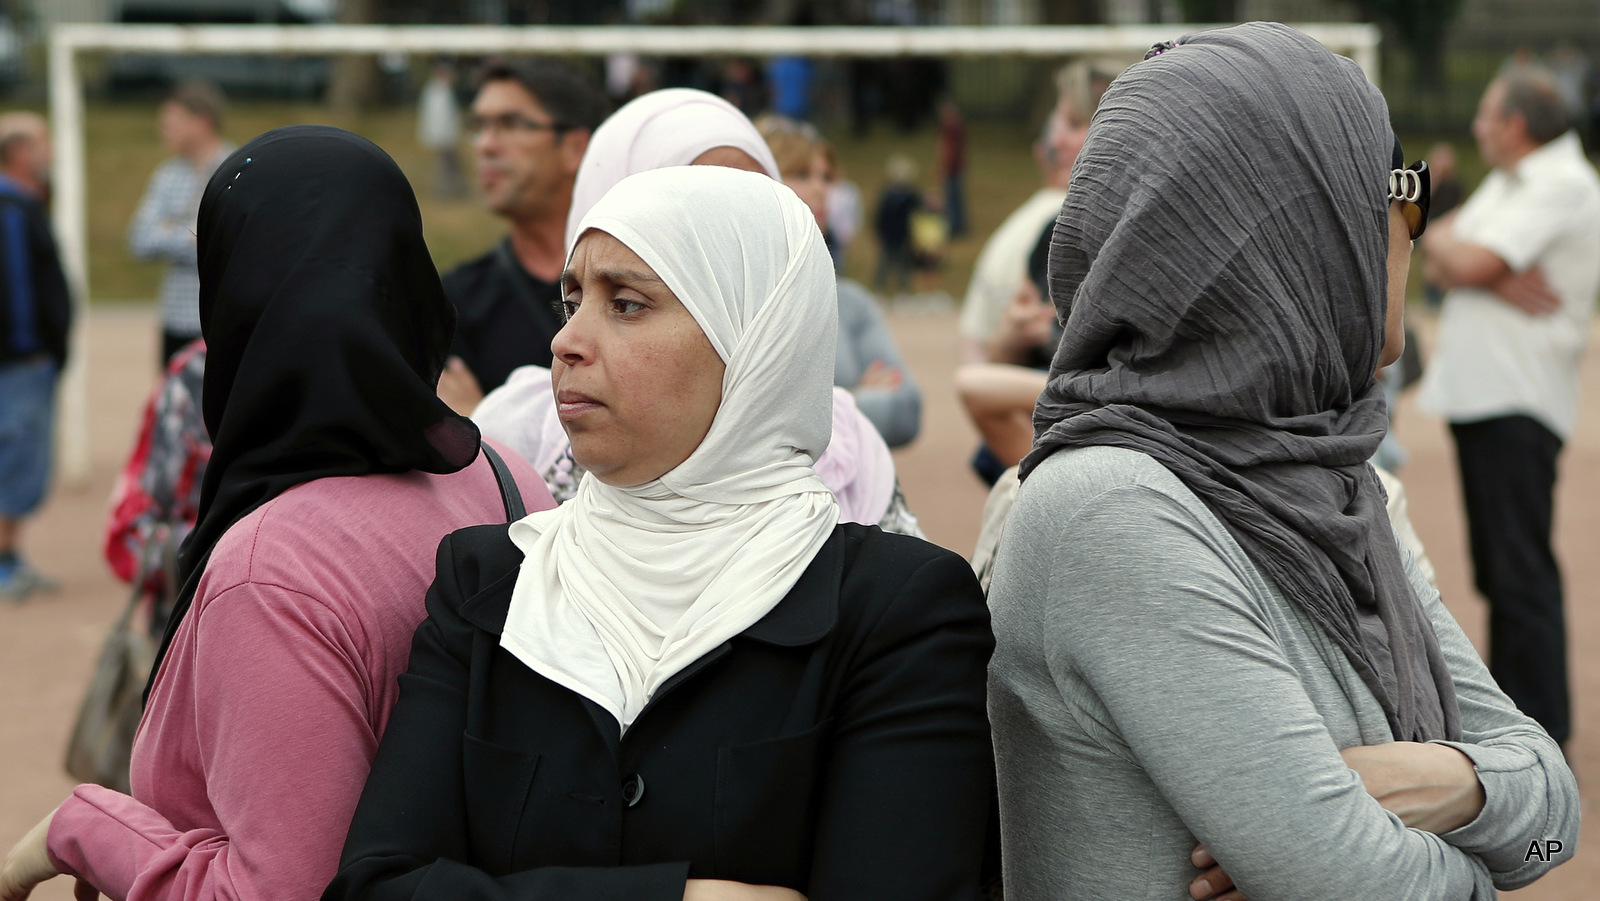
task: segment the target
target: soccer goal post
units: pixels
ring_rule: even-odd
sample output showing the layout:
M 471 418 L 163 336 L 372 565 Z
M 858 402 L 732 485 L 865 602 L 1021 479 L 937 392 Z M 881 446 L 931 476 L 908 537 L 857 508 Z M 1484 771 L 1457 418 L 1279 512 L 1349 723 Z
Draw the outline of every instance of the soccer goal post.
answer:
M 49 110 L 54 151 L 52 211 L 63 263 L 79 316 L 72 340 L 72 357 L 61 384 L 59 423 L 61 470 L 69 482 L 83 483 L 91 470 L 87 394 L 89 354 L 84 323 L 89 295 L 84 101 L 78 61 L 85 52 L 125 52 L 230 55 L 321 55 L 410 53 L 590 56 L 626 52 L 646 56 L 742 56 L 887 57 L 900 56 L 963 57 L 994 56 L 1055 57 L 1142 52 L 1155 43 L 1210 26 L 1177 24 L 1128 26 L 736 27 L 528 26 L 183 26 L 96 24 L 60 24 L 51 29 L 49 45 Z M 1352 57 L 1375 83 L 1378 77 L 1379 30 L 1371 24 L 1299 24 L 1299 28 L 1334 51 Z

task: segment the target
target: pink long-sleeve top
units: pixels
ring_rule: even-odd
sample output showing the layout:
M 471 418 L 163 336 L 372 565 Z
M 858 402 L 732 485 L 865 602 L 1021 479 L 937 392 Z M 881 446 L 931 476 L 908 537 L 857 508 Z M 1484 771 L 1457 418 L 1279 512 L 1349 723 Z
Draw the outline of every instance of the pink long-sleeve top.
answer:
M 434 576 L 436 546 L 453 529 L 506 519 L 493 471 L 482 455 L 467 470 L 444 476 L 421 473 L 325 478 L 293 487 L 238 522 L 219 541 L 159 674 L 133 747 L 130 797 L 96 785 L 80 785 L 54 815 L 47 847 L 58 870 L 85 879 L 114 901 L 295 901 L 316 899 L 333 876 L 351 818 L 406 668 L 413 633 L 424 617 L 424 595 Z M 541 480 L 525 461 L 501 447 L 530 512 L 555 506 Z

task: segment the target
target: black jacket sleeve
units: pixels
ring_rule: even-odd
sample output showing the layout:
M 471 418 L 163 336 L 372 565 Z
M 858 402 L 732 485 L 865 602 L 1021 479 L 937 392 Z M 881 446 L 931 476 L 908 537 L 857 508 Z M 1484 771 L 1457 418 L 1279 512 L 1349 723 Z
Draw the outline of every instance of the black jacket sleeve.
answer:
M 616 867 L 546 867 L 496 876 L 466 862 L 472 859 L 467 836 L 468 803 L 462 778 L 469 665 L 474 641 L 486 640 L 484 634 L 462 618 L 458 609 L 474 589 L 465 573 L 477 571 L 474 560 L 462 561 L 460 579 L 452 535 L 445 538 L 438 551 L 437 576 L 427 596 L 428 617 L 416 632 L 408 671 L 400 677 L 401 691 L 352 822 L 337 875 L 323 895 L 324 901 L 344 899 L 474 901 L 681 901 L 688 872 L 688 862 Z
M 973 571 L 958 555 L 944 551 L 921 565 L 898 587 L 893 600 L 868 630 L 849 671 L 835 716 L 836 732 L 821 804 L 808 898 L 945 899 L 973 897 L 985 845 L 987 815 L 994 791 L 992 747 L 986 709 L 986 670 L 994 645 L 988 612 Z M 848 582 L 882 580 L 875 567 L 857 565 L 843 590 L 891 590 L 887 585 L 861 589 Z

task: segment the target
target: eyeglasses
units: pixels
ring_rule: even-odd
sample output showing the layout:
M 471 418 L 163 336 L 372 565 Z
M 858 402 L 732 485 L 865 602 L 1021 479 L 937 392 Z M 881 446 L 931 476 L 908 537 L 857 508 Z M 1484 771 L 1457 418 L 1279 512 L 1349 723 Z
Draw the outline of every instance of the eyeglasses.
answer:
M 518 113 L 510 113 L 501 115 L 486 117 L 470 116 L 467 123 L 467 130 L 470 138 L 475 139 L 483 134 L 513 136 L 525 136 L 538 131 L 551 131 L 558 136 L 572 129 L 570 125 L 560 122 L 536 122 Z
M 1418 161 L 1404 168 L 1391 170 L 1389 178 L 1388 200 L 1401 202 L 1401 210 L 1409 229 L 1411 240 L 1416 241 L 1426 230 L 1430 203 L 1430 175 L 1426 161 Z

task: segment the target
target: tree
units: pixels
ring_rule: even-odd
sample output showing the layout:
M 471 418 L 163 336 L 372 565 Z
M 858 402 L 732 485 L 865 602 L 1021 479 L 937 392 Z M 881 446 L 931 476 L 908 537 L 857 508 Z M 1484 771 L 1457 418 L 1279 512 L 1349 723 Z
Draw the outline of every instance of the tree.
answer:
M 332 108 L 343 113 L 355 113 L 375 102 L 380 92 L 381 78 L 374 58 L 366 54 L 345 54 L 336 58 L 327 90 L 327 102 Z M 370 24 L 385 20 L 380 17 L 386 4 L 381 0 L 340 0 L 337 17 L 340 25 Z
M 1433 90 L 1439 88 L 1443 82 L 1444 39 L 1461 6 L 1461 0 L 1355 0 L 1363 18 L 1379 23 L 1411 57 L 1413 82 L 1418 89 Z
M 1046 24 L 1056 25 L 1065 24 L 1099 24 L 1104 21 L 1099 0 L 1042 0 L 1040 7 L 1042 21 Z
M 1226 23 L 1236 21 L 1236 3 L 1232 0 L 1179 0 L 1179 8 L 1185 22 L 1200 23 Z

